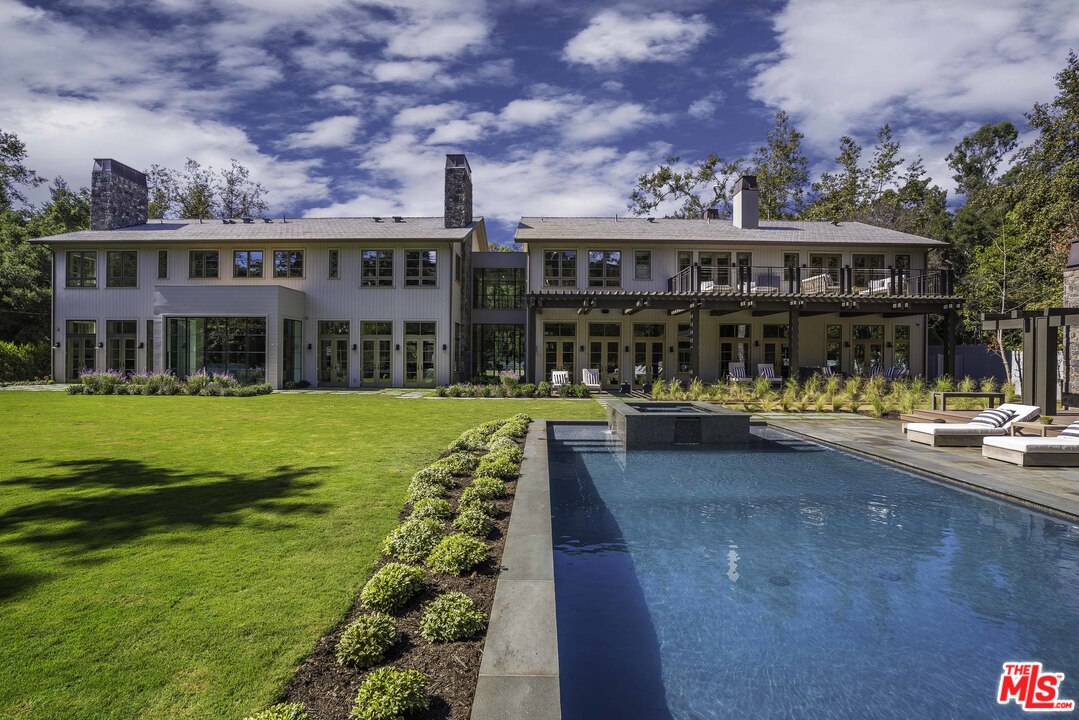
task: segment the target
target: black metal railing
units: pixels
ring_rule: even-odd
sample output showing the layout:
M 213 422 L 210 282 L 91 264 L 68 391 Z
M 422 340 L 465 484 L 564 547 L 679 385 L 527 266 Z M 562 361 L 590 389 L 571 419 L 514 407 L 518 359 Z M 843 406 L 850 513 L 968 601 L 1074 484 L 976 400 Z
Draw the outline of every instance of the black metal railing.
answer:
M 824 268 L 818 267 L 705 266 L 695 264 L 684 269 L 668 280 L 668 292 L 718 292 L 771 294 L 921 296 L 951 296 L 954 291 L 954 280 L 951 270 L 928 270 L 887 268 L 879 269 L 853 268 L 849 266 Z

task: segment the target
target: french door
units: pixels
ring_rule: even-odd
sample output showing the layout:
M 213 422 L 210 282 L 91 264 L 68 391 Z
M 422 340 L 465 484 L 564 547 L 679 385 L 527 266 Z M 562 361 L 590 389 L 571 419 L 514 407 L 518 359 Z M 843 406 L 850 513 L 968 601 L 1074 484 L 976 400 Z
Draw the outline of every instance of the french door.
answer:
M 363 322 L 361 326 L 361 383 L 365 385 L 386 386 L 392 384 L 392 351 L 393 343 L 391 322 Z
M 634 339 L 633 348 L 634 384 L 643 385 L 665 377 L 664 351 L 666 327 L 661 323 L 633 323 L 633 330 Z
M 319 326 L 319 365 L 318 380 L 319 386 L 349 386 L 349 323 L 345 321 L 320 321 Z
M 549 381 L 552 379 L 552 372 L 557 370 L 569 372 L 570 382 L 575 383 L 581 380 L 575 375 L 576 365 L 576 325 L 572 323 L 544 323 L 544 375 L 542 379 Z
M 405 322 L 404 362 L 404 385 L 416 387 L 433 387 L 436 382 L 436 368 L 435 364 L 436 350 L 436 324 L 432 322 Z
M 68 321 L 66 341 L 67 346 L 66 381 L 75 382 L 81 370 L 96 370 L 96 321 Z
M 615 388 L 621 385 L 622 381 L 620 367 L 620 344 L 621 326 L 616 323 L 589 323 L 589 368 L 599 370 L 601 385 L 606 388 Z

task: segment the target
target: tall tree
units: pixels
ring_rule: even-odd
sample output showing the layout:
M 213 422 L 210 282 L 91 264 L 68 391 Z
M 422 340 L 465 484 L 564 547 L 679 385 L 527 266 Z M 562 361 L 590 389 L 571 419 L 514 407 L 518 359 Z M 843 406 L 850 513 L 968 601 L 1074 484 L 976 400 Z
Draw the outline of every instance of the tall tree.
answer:
M 172 217 L 177 211 L 179 200 L 179 182 L 175 171 L 157 164 L 152 164 L 146 173 L 148 186 L 148 218 L 157 219 Z
M 191 219 L 213 218 L 217 215 L 214 189 L 213 171 L 209 168 L 205 168 L 195 160 L 187 158 L 183 171 L 179 176 L 180 185 L 177 191 L 177 198 L 178 210 L 182 218 Z
M 24 190 L 41 185 L 45 181 L 25 164 L 27 153 L 25 144 L 12 132 L 5 132 L 0 128 L 0 212 L 15 210 L 18 206 L 29 204 Z
M 731 210 L 730 195 L 733 184 L 742 170 L 741 161 L 728 162 L 713 154 L 695 165 L 689 166 L 682 165 L 680 157 L 670 156 L 653 172 L 641 175 L 631 193 L 629 207 L 631 213 L 638 216 L 650 215 L 662 206 L 672 207 L 665 217 L 691 219 L 704 217 L 707 209 L 717 207 L 723 216 L 730 217 Z
M 823 173 L 821 177 L 812 187 L 815 198 L 803 214 L 806 220 L 850 221 L 855 219 L 864 193 L 865 178 L 863 171 L 859 166 L 862 150 L 861 146 L 850 136 L 843 136 L 840 140 L 839 152 L 834 160 L 839 167 L 837 172 Z
M 768 133 L 766 143 L 757 149 L 752 159 L 753 173 L 757 176 L 759 191 L 759 210 L 761 219 L 793 219 L 803 211 L 805 190 L 808 183 L 808 160 L 804 154 L 801 145 L 804 135 L 795 129 L 786 111 L 778 111 L 775 116 L 775 127 Z
M 265 189 L 261 183 L 250 179 L 250 171 L 235 159 L 231 159 L 229 168 L 220 172 L 216 188 L 218 198 L 217 207 L 220 217 L 229 218 L 261 216 L 268 208 L 264 199 Z
M 967 205 L 976 201 L 997 181 L 997 170 L 1002 160 L 1018 146 L 1018 131 L 1010 121 L 1003 121 L 996 124 L 986 123 L 973 133 L 963 138 L 946 158 L 948 165 L 954 172 L 953 178 L 956 183 L 956 193 L 966 196 Z

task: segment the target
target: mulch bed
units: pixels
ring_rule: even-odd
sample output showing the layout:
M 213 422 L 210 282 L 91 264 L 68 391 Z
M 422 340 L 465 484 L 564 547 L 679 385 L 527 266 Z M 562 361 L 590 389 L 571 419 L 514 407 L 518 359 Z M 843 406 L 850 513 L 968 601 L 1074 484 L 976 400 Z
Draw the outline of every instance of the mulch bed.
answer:
M 507 496 L 494 502 L 498 512 L 487 540 L 491 559 L 464 577 L 429 573 L 425 589 L 394 615 L 402 640 L 393 648 L 379 667 L 388 665 L 419 670 L 427 676 L 430 699 L 429 711 L 412 716 L 420 720 L 468 720 L 477 683 L 484 638 L 443 644 L 428 643 L 419 634 L 423 606 L 445 591 L 458 591 L 467 594 L 489 617 L 499 572 L 516 484 L 514 480 L 506 480 Z M 286 702 L 301 702 L 312 720 L 347 720 L 363 677 L 375 667 L 364 670 L 338 664 L 335 653 L 338 638 L 346 626 L 364 611 L 357 598 L 344 621 L 320 639 L 311 657 L 300 666 L 286 690 Z M 458 486 L 446 496 L 455 509 L 456 499 L 471 479 L 458 477 Z M 410 503 L 401 513 L 402 520 L 412 512 Z M 383 558 L 378 567 L 395 559 Z M 447 532 L 455 532 L 451 525 L 446 523 Z

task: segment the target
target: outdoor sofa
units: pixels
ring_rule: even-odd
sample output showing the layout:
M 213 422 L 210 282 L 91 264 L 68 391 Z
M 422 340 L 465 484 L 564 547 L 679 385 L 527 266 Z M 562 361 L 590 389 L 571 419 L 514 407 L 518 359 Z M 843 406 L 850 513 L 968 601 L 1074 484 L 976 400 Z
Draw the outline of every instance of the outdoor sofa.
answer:
M 1018 436 L 985 438 L 982 445 L 982 453 L 984 457 L 1011 463 L 1024 467 L 1037 466 L 1064 467 L 1079 467 L 1079 420 L 1075 420 L 1056 437 L 1026 437 Z
M 984 411 L 967 423 L 908 423 L 903 428 L 908 440 L 936 447 L 980 447 L 984 438 L 998 436 L 1007 436 L 1012 422 L 1024 422 L 1033 420 L 1040 415 L 1040 407 L 1006 403 L 996 408 Z

